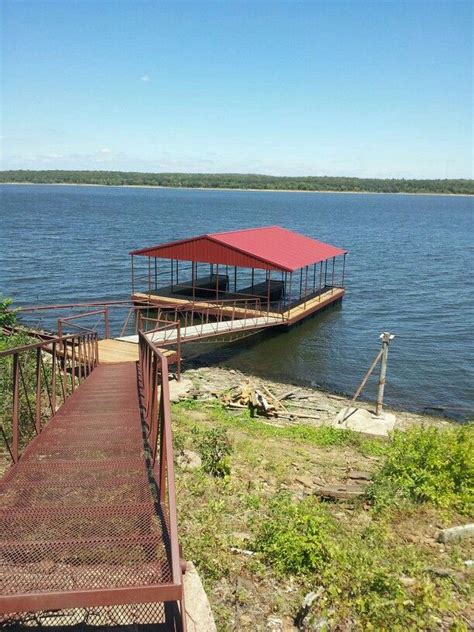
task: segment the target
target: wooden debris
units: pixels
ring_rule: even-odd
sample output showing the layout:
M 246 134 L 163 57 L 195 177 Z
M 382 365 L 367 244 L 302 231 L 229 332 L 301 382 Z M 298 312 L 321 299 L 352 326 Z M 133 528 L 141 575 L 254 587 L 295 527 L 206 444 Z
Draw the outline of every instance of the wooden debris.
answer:
M 367 487 L 371 479 L 371 473 L 356 470 L 352 470 L 348 473 L 346 482 L 329 485 L 320 485 L 316 487 L 315 493 L 322 498 L 325 499 L 337 500 L 342 499 L 350 499 L 364 495 Z
M 351 485 L 342 483 L 344 484 L 329 485 L 327 486 L 320 486 L 315 489 L 315 494 L 324 499 L 334 500 L 345 499 L 351 499 L 365 495 L 365 490 L 363 487 L 356 485 Z
M 372 475 L 368 472 L 361 471 L 357 470 L 352 470 L 348 473 L 347 477 L 348 479 L 361 481 L 367 481 L 367 482 L 371 481 Z
M 256 552 L 248 550 L 239 548 L 237 547 L 230 547 L 230 551 L 237 554 L 248 556 L 254 556 Z
M 280 401 L 287 399 L 293 398 L 295 394 L 296 393 L 302 389 L 299 387 L 286 392 L 282 395 L 281 395 L 277 398 L 279 402 Z
M 278 416 L 278 411 L 282 411 L 287 412 L 285 408 L 269 390 L 265 385 L 258 385 L 249 381 L 241 385 L 236 386 L 221 394 L 219 398 L 223 405 L 230 408 L 250 408 L 252 414 L 261 414 L 267 417 Z

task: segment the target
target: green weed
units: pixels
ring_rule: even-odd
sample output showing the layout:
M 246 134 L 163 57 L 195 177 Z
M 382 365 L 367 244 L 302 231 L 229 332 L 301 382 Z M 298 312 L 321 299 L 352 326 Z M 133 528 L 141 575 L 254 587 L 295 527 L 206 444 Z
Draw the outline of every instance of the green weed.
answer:
M 205 472 L 217 477 L 224 477 L 230 475 L 230 466 L 229 457 L 232 453 L 232 446 L 231 441 L 225 429 L 216 427 L 208 430 L 198 432 L 197 446 L 201 455 L 203 468 Z
M 386 458 L 383 465 L 375 476 L 369 494 L 378 510 L 403 502 L 429 503 L 442 508 L 453 509 L 466 514 L 472 513 L 474 506 L 474 425 L 447 428 L 443 430 L 432 427 L 414 427 L 405 432 L 394 431 L 386 450 Z

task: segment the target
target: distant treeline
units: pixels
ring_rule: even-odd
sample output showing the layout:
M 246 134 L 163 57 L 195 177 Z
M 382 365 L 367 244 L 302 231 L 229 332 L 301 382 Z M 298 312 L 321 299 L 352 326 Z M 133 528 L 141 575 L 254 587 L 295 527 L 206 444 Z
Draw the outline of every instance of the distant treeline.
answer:
M 312 191 L 364 192 L 395 193 L 423 193 L 474 194 L 474 180 L 462 179 L 425 180 L 411 179 L 385 179 L 319 176 L 297 177 L 286 177 L 248 174 L 209 174 L 187 173 L 151 173 L 104 171 L 78 171 L 46 170 L 40 171 L 12 170 L 0 172 L 0 183 L 76 184 L 155 186 L 168 187 L 212 188 Z

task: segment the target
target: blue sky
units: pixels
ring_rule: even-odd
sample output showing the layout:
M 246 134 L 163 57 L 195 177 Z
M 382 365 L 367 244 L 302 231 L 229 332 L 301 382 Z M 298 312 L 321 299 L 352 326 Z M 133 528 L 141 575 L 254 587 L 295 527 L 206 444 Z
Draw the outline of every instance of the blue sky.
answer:
M 257 1 L 168 2 L 137 0 L 5 0 L 1 3 L 2 45 L 2 168 L 63 169 L 114 169 L 148 171 L 239 172 L 285 175 L 344 175 L 366 177 L 472 177 L 472 36 L 472 3 L 461 1 L 321 1 L 295 2 Z

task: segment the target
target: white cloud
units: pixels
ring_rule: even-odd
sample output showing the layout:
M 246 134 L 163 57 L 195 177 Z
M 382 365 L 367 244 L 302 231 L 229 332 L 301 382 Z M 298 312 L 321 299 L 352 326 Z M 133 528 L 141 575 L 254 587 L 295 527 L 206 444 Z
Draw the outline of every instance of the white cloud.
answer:
M 144 74 L 141 78 L 141 81 L 145 83 L 149 83 L 151 82 L 151 78 L 148 74 Z
M 102 154 L 111 154 L 112 152 L 111 148 L 105 147 L 100 150 L 101 155 Z

